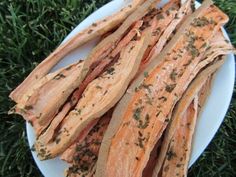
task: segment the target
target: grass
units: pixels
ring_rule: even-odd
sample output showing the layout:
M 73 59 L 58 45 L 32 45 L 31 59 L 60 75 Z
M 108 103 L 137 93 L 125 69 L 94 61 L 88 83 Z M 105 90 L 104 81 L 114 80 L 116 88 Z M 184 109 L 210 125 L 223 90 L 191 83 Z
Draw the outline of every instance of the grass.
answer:
M 42 176 L 34 162 L 31 155 L 26 138 L 25 123 L 20 116 L 12 116 L 7 115 L 7 111 L 12 107 L 13 103 L 9 100 L 8 96 L 11 90 L 17 86 L 29 72 L 57 46 L 69 32 L 87 16 L 92 12 L 110 0 L 65 0 L 61 1 L 51 0 L 43 0 L 39 1 L 33 0 L 21 0 L 17 1 L 11 0 L 2 0 L 0 3 L 0 93 L 0 104 L 1 102 L 0 112 L 0 176 L 9 177 L 38 177 Z M 231 177 L 236 176 L 236 89 L 235 87 L 233 97 L 230 108 L 222 125 L 211 143 L 198 160 L 189 171 L 189 177 L 203 177 L 207 176 L 214 177 Z M 233 44 L 236 46 L 236 0 L 215 0 L 217 5 L 230 16 L 230 21 L 226 27 Z

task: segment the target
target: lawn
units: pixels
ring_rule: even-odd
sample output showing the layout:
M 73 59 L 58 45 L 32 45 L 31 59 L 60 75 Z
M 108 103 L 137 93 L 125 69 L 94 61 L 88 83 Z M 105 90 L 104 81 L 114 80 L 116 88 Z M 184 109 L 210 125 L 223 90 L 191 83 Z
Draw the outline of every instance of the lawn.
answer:
M 0 5 L 0 97 L 0 176 L 9 177 L 38 177 L 42 176 L 33 161 L 26 137 L 25 122 L 20 116 L 12 116 L 7 115 L 7 111 L 12 107 L 13 103 L 9 100 L 8 96 L 11 90 L 17 86 L 29 72 L 57 46 L 69 32 L 87 16 L 102 5 L 110 0 L 65 0 L 61 1 L 51 0 L 1 0 Z M 236 87 L 235 87 L 231 105 L 223 123 L 213 140 L 198 160 L 192 167 L 189 172 L 189 177 L 232 177 L 236 176 Z M 214 0 L 217 5 L 230 16 L 230 21 L 226 27 L 232 42 L 236 47 L 236 0 Z

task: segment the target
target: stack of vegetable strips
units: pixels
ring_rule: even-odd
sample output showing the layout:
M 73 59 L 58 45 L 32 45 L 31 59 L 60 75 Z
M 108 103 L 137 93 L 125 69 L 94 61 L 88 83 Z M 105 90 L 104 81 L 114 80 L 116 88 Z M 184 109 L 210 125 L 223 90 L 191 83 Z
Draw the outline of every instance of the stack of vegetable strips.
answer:
M 162 7 L 158 6 L 160 0 L 134 0 L 118 12 L 98 21 L 77 34 L 65 43 L 61 45 L 36 67 L 26 79 L 9 95 L 17 104 L 8 112 L 22 115 L 25 120 L 31 123 L 37 138 L 34 146 L 38 155 L 41 160 L 51 159 L 57 156 L 69 163 L 70 167 L 66 171 L 66 176 L 73 177 L 79 176 L 114 177 L 147 177 L 152 176 L 163 177 L 186 176 L 191 150 L 191 144 L 197 118 L 210 91 L 212 79 L 216 71 L 225 61 L 225 55 L 235 51 L 229 41 L 224 38 L 221 27 L 228 21 L 228 17 L 208 0 L 204 1 L 200 8 L 195 9 L 195 0 L 171 0 Z M 86 58 L 49 74 L 49 72 L 56 64 L 72 51 L 92 40 L 100 36 L 100 41 L 92 50 Z

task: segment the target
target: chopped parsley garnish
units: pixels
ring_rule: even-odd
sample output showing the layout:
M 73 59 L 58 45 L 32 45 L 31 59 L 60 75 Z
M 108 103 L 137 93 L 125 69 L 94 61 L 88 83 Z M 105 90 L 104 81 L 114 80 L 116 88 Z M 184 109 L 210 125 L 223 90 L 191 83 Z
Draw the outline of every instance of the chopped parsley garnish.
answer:
M 211 23 L 210 22 L 206 17 L 198 17 L 200 18 L 195 18 L 191 25 L 195 27 L 203 27 Z
M 158 20 L 163 19 L 164 19 L 164 16 L 161 14 L 157 14 L 156 17 Z
M 158 117 L 162 111 L 161 110 L 157 112 L 156 117 Z
M 92 26 L 95 27 L 98 25 L 96 23 L 92 23 Z
M 170 78 L 172 81 L 176 81 L 176 78 L 178 74 L 176 71 L 176 69 L 173 69 L 170 75 Z
M 148 77 L 149 75 L 147 71 L 144 72 L 144 77 Z
M 110 69 L 109 67 L 106 71 L 108 74 L 113 75 L 114 74 L 114 70 L 115 70 L 112 66 Z
M 167 101 L 167 98 L 164 96 L 160 97 L 158 99 L 163 101 L 163 102 Z
M 60 73 L 56 75 L 53 79 L 58 80 L 62 78 L 65 78 L 66 76 Z
M 23 108 L 26 110 L 34 109 L 33 108 L 33 106 L 31 105 L 27 105 Z
M 141 112 L 143 108 L 141 107 L 136 108 L 133 112 L 133 116 L 135 120 L 140 120 L 141 116 Z
M 167 160 L 170 160 L 174 158 L 172 157 L 176 157 L 176 153 L 171 150 L 169 150 L 166 155 L 167 155 Z
M 165 90 L 170 93 L 173 91 L 176 86 L 176 84 L 168 84 L 170 85 L 166 85 Z
M 144 129 L 148 126 L 150 121 L 150 117 L 149 114 L 146 114 L 144 123 L 142 120 L 139 120 L 139 123 L 138 128 Z
M 95 87 L 98 89 L 102 89 L 102 87 L 98 85 Z

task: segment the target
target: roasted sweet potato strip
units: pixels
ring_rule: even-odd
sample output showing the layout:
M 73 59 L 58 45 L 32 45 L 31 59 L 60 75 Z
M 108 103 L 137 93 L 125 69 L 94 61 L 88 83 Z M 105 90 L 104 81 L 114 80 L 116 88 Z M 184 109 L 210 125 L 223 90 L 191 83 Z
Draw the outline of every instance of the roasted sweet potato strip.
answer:
M 158 29 L 160 29 L 160 32 L 157 34 L 159 35 L 157 41 L 154 45 L 150 47 L 149 51 L 148 51 L 143 59 L 139 69 L 139 73 L 141 73 L 147 66 L 161 51 L 166 44 L 171 38 L 171 36 L 176 29 L 177 27 L 183 20 L 186 15 L 190 15 L 192 13 L 191 6 L 191 1 L 193 0 L 188 0 L 183 4 L 182 4 L 180 9 L 178 10 L 177 14 L 175 13 L 172 14 L 175 15 L 173 19 L 170 15 L 170 13 L 171 11 L 166 8 L 170 6 L 170 3 L 169 3 L 163 8 L 164 14 L 160 14 L 156 17 L 158 18 L 160 23 L 159 24 Z M 171 7 L 169 8 L 172 10 L 173 10 Z M 167 19 L 164 17 L 167 16 Z M 164 24 L 163 22 L 164 20 Z
M 94 23 L 87 28 L 83 30 L 66 42 L 61 45 L 44 60 L 32 71 L 29 75 L 16 89 L 11 92 L 10 97 L 12 99 L 16 102 L 17 102 L 21 99 L 22 95 L 23 94 L 29 89 L 29 85 L 33 85 L 38 82 L 37 81 L 48 73 L 56 63 L 58 63 L 62 58 L 75 49 L 80 46 L 97 37 L 102 35 L 111 30 L 117 26 L 124 21 L 127 17 L 129 15 L 134 11 L 135 11 L 138 6 L 143 3 L 143 0 L 133 0 L 132 4 L 131 4 L 126 7 L 125 7 L 118 12 L 99 21 L 95 23 Z
M 201 48 L 204 42 L 199 39 L 192 37 L 196 35 L 202 36 L 207 42 L 228 19 L 220 10 L 213 6 L 210 6 L 212 2 L 205 1 L 202 7 L 197 10 L 194 14 L 188 17 L 177 33 L 156 60 L 150 63 L 143 75 L 136 80 L 119 103 L 115 110 L 109 127 L 104 137 L 97 165 L 96 176 L 141 176 L 143 170 L 148 160 L 151 151 L 156 143 L 160 138 L 170 118 L 174 106 L 189 84 L 199 71 L 192 72 L 193 68 L 197 67 L 202 57 L 202 53 L 207 49 Z M 201 28 L 196 29 L 193 23 L 203 17 L 208 20 L 213 18 L 217 22 L 204 24 Z M 175 59 L 176 55 L 179 58 Z M 161 61 L 163 63 L 158 65 Z
M 152 19 L 152 24 L 151 26 L 153 35 L 152 40 L 150 45 L 149 43 L 149 49 L 147 49 L 143 58 L 145 58 L 145 55 L 147 55 L 152 47 L 156 42 L 160 36 L 162 32 L 165 28 L 165 26 L 169 24 L 171 20 L 175 17 L 177 6 L 179 1 L 174 2 L 170 1 L 172 2 L 166 4 L 162 9 L 162 13 L 157 16 L 153 16 L 157 18 Z M 129 38 L 129 34 L 128 37 L 126 37 L 121 41 L 126 41 L 126 39 L 125 38 L 130 41 L 134 35 L 130 37 Z M 121 48 L 119 44 L 118 44 L 117 48 L 112 52 L 116 54 L 114 51 L 118 50 Z M 136 30 L 132 30 L 130 34 L 134 33 L 132 34 L 138 33 L 134 31 Z M 71 153 L 69 156 L 73 157 Z M 139 27 L 141 26 L 139 25 L 138 25 Z M 68 158 L 68 153 L 67 156 Z M 156 31 L 157 30 L 159 31 Z
M 118 101 L 125 91 L 129 83 L 136 73 L 138 69 L 141 59 L 151 36 L 147 31 L 142 37 L 142 38 L 136 41 L 133 41 L 121 52 L 120 59 L 103 74 L 88 85 L 88 86 L 84 92 L 82 97 L 73 111 L 72 110 L 62 123 L 61 130 L 66 129 L 69 131 L 69 136 L 62 132 L 55 137 L 62 140 L 59 143 L 53 142 L 46 144 L 42 143 L 40 137 L 36 142 L 36 149 L 41 159 L 45 159 L 49 155 L 40 153 L 42 150 L 40 149 L 47 149 L 50 155 L 50 157 L 54 157 L 59 154 L 63 152 L 66 148 L 72 144 L 75 139 L 77 134 L 90 122 L 94 119 L 98 118 L 102 115 L 113 106 Z
M 145 65 L 142 67 L 144 67 L 158 55 L 166 44 L 169 39 L 170 41 L 171 35 L 175 32 L 173 31 L 177 30 L 177 26 L 180 25 L 180 24 L 186 16 L 191 14 L 192 12 L 191 6 L 192 2 L 192 0 L 188 0 L 183 4 L 182 3 L 181 7 L 178 12 L 174 19 L 171 22 L 165 30 L 163 34 L 160 37 L 160 38 L 156 44 L 152 49 L 146 59 L 144 63 L 141 64 Z
M 151 42 L 148 47 L 148 48 L 145 52 L 144 56 L 142 60 L 142 66 L 146 61 L 146 59 L 150 52 L 153 47 L 159 39 L 163 32 L 170 23 L 175 17 L 177 12 L 179 9 L 179 0 L 173 0 L 175 1 L 171 1 L 164 6 L 157 15 L 156 14 L 152 20 L 151 18 L 150 22 L 147 22 L 147 26 L 150 25 L 151 25 L 151 29 L 152 37 Z
M 37 117 L 39 117 L 38 121 L 40 125 L 44 128 L 48 126 L 52 119 L 56 114 L 60 107 L 64 104 L 66 100 L 73 91 L 79 86 L 81 82 L 84 78 L 88 71 L 92 69 L 91 73 L 89 75 L 85 80 L 81 86 L 77 94 L 81 94 L 89 82 L 94 79 L 97 75 L 103 71 L 103 70 L 112 60 L 108 59 L 100 61 L 102 62 L 95 68 L 90 68 L 90 64 L 99 62 L 103 56 L 106 57 L 104 53 L 107 49 L 111 50 L 116 44 L 124 34 L 126 31 L 134 21 L 134 20 L 138 20 L 147 14 L 149 7 L 157 0 L 149 0 L 137 8 L 123 23 L 117 30 L 98 44 L 93 50 L 87 59 L 83 63 L 82 68 L 70 76 L 60 80 L 63 83 L 58 83 L 59 87 L 54 87 L 54 85 L 49 82 L 47 85 L 44 85 L 44 89 L 38 90 L 40 91 L 33 93 L 36 95 L 31 97 L 31 100 L 34 100 L 35 105 L 36 109 L 28 111 L 26 115 Z M 38 93 L 43 93 L 46 87 L 48 91 L 49 90 L 54 90 L 48 93 L 41 96 L 45 98 L 39 98 Z M 67 111 L 64 109 L 60 116 L 61 119 Z M 44 103 L 42 106 L 42 99 Z M 65 79 L 68 82 L 64 82 Z M 30 101 L 30 99 L 28 104 L 29 106 Z M 108 46 L 110 48 L 105 48 Z M 101 50 L 96 50 L 99 48 Z M 71 84 L 72 86 L 68 88 Z
M 70 65 L 66 67 L 60 69 L 52 73 L 47 74 L 47 75 L 42 78 L 25 93 L 23 95 L 21 101 L 17 104 L 24 105 L 28 102 L 27 101 L 31 96 L 34 92 L 36 90 L 41 87 L 50 80 L 52 79 L 57 75 L 61 73 L 61 72 L 67 68 L 76 67 L 76 64 L 71 64 L 73 65 Z M 9 114 L 17 113 L 15 111 L 15 107 L 11 109 L 8 113 Z M 22 117 L 26 119 L 24 120 L 27 120 L 27 117 Z M 20 106 L 23 107 L 25 106 Z
M 66 175 L 71 176 L 80 174 L 81 176 L 85 175 L 87 176 L 93 170 L 97 160 L 98 153 L 102 139 L 111 118 L 111 111 L 110 111 L 103 116 L 89 133 L 87 137 L 85 138 L 83 142 L 77 143 L 74 144 L 73 151 L 69 151 L 67 150 L 62 154 L 61 158 L 72 164 L 69 168 Z
M 65 71 L 67 74 L 74 70 L 75 68 L 82 64 L 83 60 L 79 61 L 70 65 L 57 70 L 57 71 L 50 73 L 40 79 L 39 80 L 38 82 L 31 87 L 30 88 L 27 92 L 23 94 L 22 99 L 16 104 L 22 105 L 21 107 L 25 106 L 34 93 L 35 92 L 36 92 L 51 80 L 56 77 L 57 78 L 60 74 L 62 76 Z M 66 78 L 66 75 L 65 76 Z
M 67 81 L 71 79 L 76 72 L 79 72 L 83 65 L 83 62 L 79 62 L 77 63 L 69 66 L 53 73 L 47 75 L 39 80 L 40 81 L 31 88 L 31 89 L 26 92 L 22 98 L 21 102 L 20 102 L 13 108 L 14 112 L 23 116 L 25 120 L 31 122 L 35 129 L 37 135 L 43 130 L 40 124 L 39 123 L 41 116 L 44 116 L 51 113 L 51 107 L 52 105 L 47 106 L 47 103 L 53 102 L 55 100 L 47 100 L 48 97 L 57 93 L 59 93 L 54 90 L 58 90 L 58 87 L 62 90 L 59 94 L 58 99 L 62 94 L 62 96 L 67 94 L 67 89 L 68 87 L 73 89 L 73 84 L 69 86 L 70 82 Z M 56 87 L 55 86 L 55 85 L 59 84 L 60 85 Z
M 176 131 L 169 145 L 164 164 L 162 168 L 162 171 L 161 176 L 164 177 L 178 177 L 176 176 L 186 177 L 187 175 L 188 163 L 190 154 L 192 138 L 197 118 L 198 108 L 198 96 L 195 96 L 194 100 L 191 103 L 181 117 L 180 125 L 176 125 Z
M 200 114 L 201 110 L 203 107 L 211 91 L 212 83 L 215 76 L 215 73 L 213 73 L 207 80 L 205 84 L 202 87 L 198 94 L 198 115 Z
M 161 151 L 156 163 L 156 166 L 154 170 L 153 177 L 158 175 L 160 172 L 163 163 L 166 156 L 169 145 L 169 144 L 175 133 L 176 129 L 176 125 L 179 125 L 182 117 L 188 106 L 196 95 L 197 95 L 203 86 L 206 82 L 210 75 L 214 73 L 224 62 L 224 60 L 219 60 L 208 67 L 201 72 L 193 81 L 190 85 L 185 93 L 177 105 L 173 113 L 173 116 L 172 121 L 169 125 L 166 131 L 163 142 L 161 147 Z M 165 170 L 164 167 L 163 170 Z
M 73 90 L 77 88 L 78 84 L 83 80 L 79 75 L 83 67 L 84 62 L 80 62 L 74 67 L 67 68 L 61 71 L 61 72 L 33 91 L 33 93 L 26 102 L 22 104 L 18 103 L 16 106 L 16 113 L 21 114 L 25 119 L 38 122 L 38 124 L 44 128 L 49 124 L 51 119 L 47 118 L 53 118 L 63 102 L 68 98 Z M 36 130 L 37 136 L 41 131 Z
M 81 132 L 83 133 L 80 133 L 78 137 L 73 144 L 69 147 L 60 155 L 60 159 L 61 159 L 69 163 L 72 163 L 74 158 L 78 152 L 77 151 L 77 146 L 78 146 L 84 142 L 86 138 L 87 139 L 89 137 L 89 133 L 95 128 L 93 127 L 96 127 L 100 119 L 96 119 L 92 121 L 91 122 L 86 128 L 83 128 L 85 129 Z
M 115 57 L 118 55 L 122 48 L 126 46 L 137 34 L 140 35 L 139 29 L 142 25 L 144 21 L 140 20 L 136 22 L 134 26 L 128 34 L 119 42 L 117 46 L 106 59 L 102 60 L 102 61 L 86 78 L 81 84 L 78 89 L 75 90 L 71 98 L 65 104 L 61 110 L 56 116 L 46 131 L 42 136 L 42 138 L 44 138 L 45 143 L 49 142 L 52 138 L 54 133 L 54 131 L 60 123 L 64 118 L 70 109 L 73 108 L 80 98 L 84 90 L 88 84 L 100 74 L 103 70 L 111 61 L 110 57 Z
M 213 61 L 216 57 L 220 55 L 224 55 L 230 52 L 234 52 L 235 54 L 235 51 L 233 47 L 224 37 L 221 30 L 212 38 L 211 42 L 210 40 L 210 45 L 208 46 L 208 50 L 206 51 L 205 58 L 200 64 L 200 66 L 205 65 L 207 61 L 208 63 Z M 203 96 L 201 97 L 200 97 L 199 101 L 200 109 L 203 104 L 205 100 L 207 95 L 208 95 L 209 90 L 207 91 L 205 91 Z M 157 171 L 160 170 L 161 165 L 163 158 L 163 156 L 162 154 L 158 160 L 156 169 Z M 166 149 L 166 145 L 163 145 L 163 149 Z M 162 144 L 165 144 L 165 140 L 164 143 Z M 199 80 L 202 81 L 204 80 Z M 163 154 L 163 152 L 161 153 Z
M 119 41 L 123 36 L 126 31 L 128 30 L 131 25 L 132 24 L 136 22 L 146 15 L 149 11 L 150 7 L 160 1 L 161 0 L 147 0 L 132 13 L 127 18 L 122 24 L 115 32 L 108 36 L 97 45 L 92 51 L 89 55 L 88 58 L 89 65 L 93 63 L 96 63 L 110 53 L 115 47 Z
M 152 176 L 155 165 L 155 163 L 159 155 L 160 148 L 162 143 L 162 139 L 160 139 L 155 145 L 152 151 L 151 151 L 149 159 L 146 166 L 145 167 L 142 173 L 142 177 L 150 177 Z
M 123 48 L 128 45 L 129 42 L 133 39 L 135 35 L 137 35 L 139 29 L 142 25 L 142 21 L 141 20 L 137 22 L 136 22 L 134 26 L 131 30 L 118 44 L 117 48 L 115 48 L 112 52 L 110 56 L 103 60 L 86 78 L 81 84 L 73 93 L 71 97 L 65 104 L 60 111 L 55 117 L 47 129 L 43 134 L 41 138 L 43 142 L 47 143 L 51 140 L 52 140 L 55 130 L 71 109 L 76 105 L 82 94 L 87 85 L 99 75 L 110 62 L 111 64 L 111 60 L 109 57 L 116 57 Z

